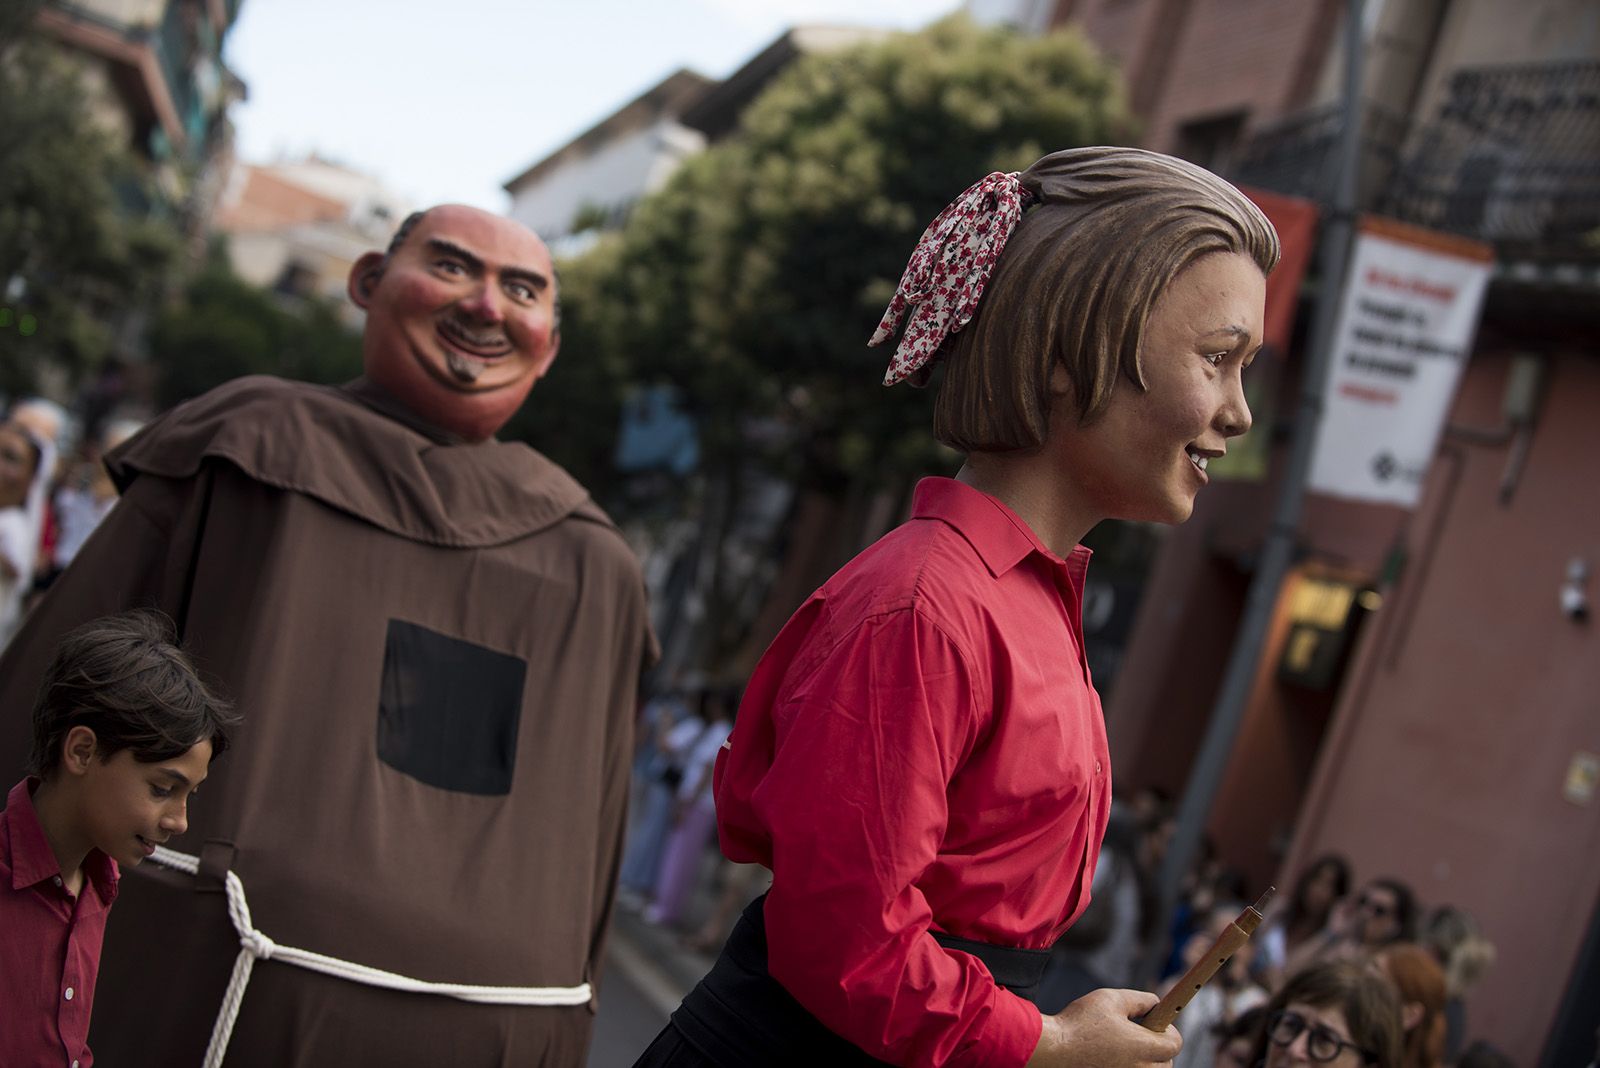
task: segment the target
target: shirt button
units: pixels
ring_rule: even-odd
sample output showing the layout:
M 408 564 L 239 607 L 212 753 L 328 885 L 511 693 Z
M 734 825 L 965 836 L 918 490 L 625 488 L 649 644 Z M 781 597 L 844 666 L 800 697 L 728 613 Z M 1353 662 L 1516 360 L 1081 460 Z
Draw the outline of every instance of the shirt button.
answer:
M 63 878 L 59 875 L 53 878 L 54 884 L 59 887 L 63 886 L 64 884 Z
M 74 995 L 74 989 L 71 987 L 67 987 L 64 993 L 65 999 L 69 1001 L 73 999 Z

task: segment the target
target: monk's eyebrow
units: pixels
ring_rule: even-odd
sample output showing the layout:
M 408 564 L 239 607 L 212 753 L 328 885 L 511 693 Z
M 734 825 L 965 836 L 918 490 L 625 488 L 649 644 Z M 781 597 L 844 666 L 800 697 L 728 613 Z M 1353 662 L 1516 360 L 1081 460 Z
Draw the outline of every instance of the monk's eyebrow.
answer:
M 437 238 L 429 238 L 426 245 L 436 253 L 453 256 L 459 258 L 474 272 L 481 273 L 484 266 L 482 259 L 464 248 L 452 242 Z
M 544 291 L 549 285 L 549 278 L 544 274 L 530 268 L 514 267 L 504 267 L 499 272 L 502 279 L 512 279 L 524 281 L 533 289 L 540 292 Z
M 427 242 L 428 247 L 436 253 L 453 256 L 460 259 L 476 274 L 483 273 L 485 266 L 481 258 L 461 246 L 442 238 L 430 238 Z M 543 291 L 549 287 L 550 281 L 546 274 L 531 268 L 512 266 L 500 268 L 499 274 L 502 279 L 511 279 L 523 281 L 536 291 Z
M 1246 340 L 1252 337 L 1251 331 L 1241 325 L 1231 324 L 1206 332 L 1200 336 L 1206 338 L 1221 336 L 1228 336 L 1237 340 Z

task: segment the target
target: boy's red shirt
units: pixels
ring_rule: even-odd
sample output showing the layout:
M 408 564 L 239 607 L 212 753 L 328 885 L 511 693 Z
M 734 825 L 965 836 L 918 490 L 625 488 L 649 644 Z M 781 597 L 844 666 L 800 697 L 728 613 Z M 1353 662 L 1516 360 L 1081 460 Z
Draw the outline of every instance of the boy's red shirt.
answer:
M 48 1065 L 54 1068 L 88 1068 L 94 1062 L 87 1041 L 106 918 L 117 893 L 119 874 L 116 862 L 94 849 L 84 861 L 85 881 L 76 899 L 66 891 L 58 863 L 39 822 L 31 799 L 38 780 L 27 778 L 10 789 L 4 811 L 0 813 L 0 989 L 0 1064 L 25 1068 Z

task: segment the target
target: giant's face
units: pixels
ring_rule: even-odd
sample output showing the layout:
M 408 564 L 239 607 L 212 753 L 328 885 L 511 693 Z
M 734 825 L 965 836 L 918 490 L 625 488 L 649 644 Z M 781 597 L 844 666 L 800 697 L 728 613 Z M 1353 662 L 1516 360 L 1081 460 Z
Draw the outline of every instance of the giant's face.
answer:
M 492 436 L 522 404 L 533 384 L 550 367 L 559 346 L 555 314 L 556 284 L 549 254 L 540 238 L 516 222 L 473 208 L 450 205 L 431 209 L 416 225 L 386 266 L 376 252 L 362 258 L 351 271 L 351 298 L 368 312 L 363 344 L 365 372 L 370 379 L 423 419 L 475 442 Z
M 1225 454 L 1228 440 L 1249 430 L 1251 419 L 1240 376 L 1262 345 L 1265 280 L 1260 268 L 1247 256 L 1220 251 L 1204 256 L 1184 269 L 1157 298 L 1144 330 L 1140 363 L 1147 388 L 1141 392 L 1125 379 L 1118 382 L 1104 411 L 1087 425 L 1075 425 L 1071 414 L 1052 424 L 1052 443 L 1060 453 L 1070 496 L 1096 522 L 1104 518 L 1173 523 L 1189 518 L 1198 491 L 1208 483 L 1208 460 Z

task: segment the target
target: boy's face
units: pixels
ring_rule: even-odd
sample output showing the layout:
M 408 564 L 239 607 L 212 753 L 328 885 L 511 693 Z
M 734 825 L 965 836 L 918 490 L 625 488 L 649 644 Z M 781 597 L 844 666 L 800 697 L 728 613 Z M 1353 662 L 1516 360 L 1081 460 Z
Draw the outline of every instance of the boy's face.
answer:
M 1126 381 L 1118 381 L 1105 411 L 1085 427 L 1064 410 L 1052 414 L 1051 442 L 1063 459 L 1069 497 L 1087 510 L 1095 521 L 1106 518 L 1173 523 L 1189 518 L 1198 491 L 1209 482 L 1204 463 L 1226 451 L 1228 440 L 1249 430 L 1251 419 L 1239 377 L 1262 345 L 1265 281 L 1261 270 L 1244 255 L 1221 252 L 1206 255 L 1183 270 L 1158 297 L 1145 327 L 1140 364 L 1147 388 L 1143 393 Z
M 209 740 L 200 742 L 180 756 L 151 763 L 140 763 L 129 749 L 119 751 L 106 760 L 94 759 L 85 770 L 82 786 L 80 813 L 87 842 L 124 866 L 139 864 L 172 836 L 183 833 L 187 826 L 186 801 L 207 775 L 213 747 Z

